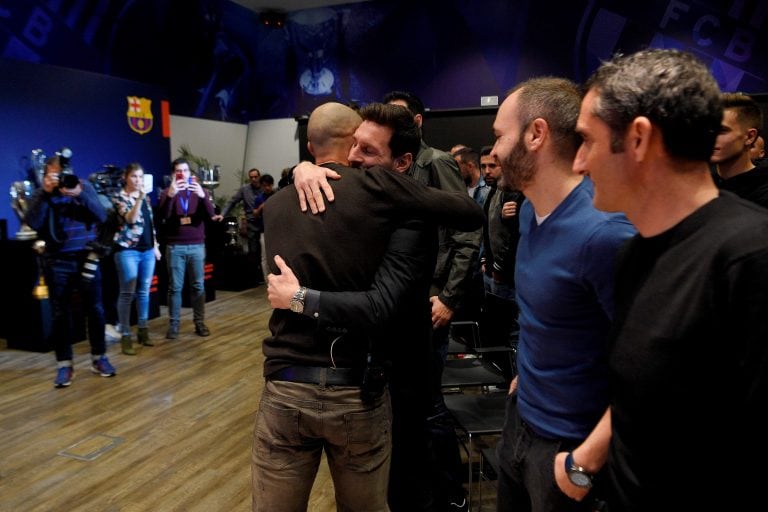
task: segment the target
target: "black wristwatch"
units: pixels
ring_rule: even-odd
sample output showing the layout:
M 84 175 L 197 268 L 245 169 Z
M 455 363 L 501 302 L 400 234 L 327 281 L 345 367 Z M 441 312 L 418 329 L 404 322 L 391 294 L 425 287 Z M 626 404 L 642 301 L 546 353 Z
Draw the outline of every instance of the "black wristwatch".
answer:
M 590 488 L 592 485 L 593 475 L 587 472 L 583 467 L 579 466 L 574 463 L 572 454 L 570 451 L 565 458 L 565 469 L 571 483 L 579 487 L 586 488 Z
M 289 305 L 291 311 L 295 313 L 302 314 L 304 309 L 304 304 L 307 288 L 305 287 L 300 287 L 295 293 L 292 298 Z

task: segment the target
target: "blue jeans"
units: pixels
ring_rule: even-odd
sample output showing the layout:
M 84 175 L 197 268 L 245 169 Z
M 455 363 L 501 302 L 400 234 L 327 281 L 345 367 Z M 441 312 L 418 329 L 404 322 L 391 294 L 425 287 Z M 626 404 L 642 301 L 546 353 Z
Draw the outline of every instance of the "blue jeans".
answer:
M 367 511 L 372 512 L 387 512 L 387 486 L 390 463 L 391 441 L 391 411 L 388 391 L 369 405 L 361 400 L 359 387 L 322 386 L 318 385 L 268 380 L 264 388 L 254 427 L 252 451 L 252 502 L 254 512 L 288 512 L 307 510 L 309 497 L 324 449 L 334 485 L 337 510 L 343 512 Z
M 117 306 L 118 318 L 122 335 L 130 335 L 130 316 L 132 303 L 135 295 L 136 301 L 138 327 L 146 328 L 149 314 L 149 293 L 155 267 L 155 255 L 152 249 L 142 251 L 129 249 L 116 251 L 114 257 L 120 288 Z
M 86 279 L 81 274 L 86 253 L 78 253 L 46 258 L 45 265 L 46 280 L 49 284 L 50 297 L 53 310 L 52 341 L 57 361 L 71 361 L 73 357 L 72 345 L 74 341 L 74 331 L 72 306 L 73 302 L 73 293 L 77 288 L 82 304 L 83 311 L 87 318 L 87 327 L 92 355 L 102 355 L 106 353 L 105 340 L 105 316 L 103 307 L 100 265 L 95 269 L 93 279 Z
M 186 272 L 190 272 L 190 280 L 191 302 L 193 310 L 193 318 L 195 323 L 204 321 L 205 294 L 204 281 L 205 248 L 204 244 L 190 244 L 188 245 L 168 245 L 166 249 L 166 257 L 168 268 L 168 301 L 169 317 L 171 326 L 178 327 L 180 320 L 180 313 L 182 301 L 182 291 Z

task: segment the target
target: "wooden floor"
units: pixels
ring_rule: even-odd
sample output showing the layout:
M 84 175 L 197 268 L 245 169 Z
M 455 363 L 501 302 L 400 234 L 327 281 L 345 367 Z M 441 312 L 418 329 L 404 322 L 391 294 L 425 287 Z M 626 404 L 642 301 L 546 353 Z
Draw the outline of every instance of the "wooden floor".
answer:
M 54 389 L 55 355 L 7 349 L 0 339 L 0 512 L 53 511 L 143 512 L 148 511 L 210 511 L 243 512 L 251 510 L 250 453 L 253 420 L 263 386 L 261 341 L 267 335 L 267 321 L 271 312 L 263 286 L 240 292 L 217 291 L 217 299 L 206 304 L 206 322 L 213 334 L 205 339 L 194 335 L 190 309 L 183 309 L 180 339 L 164 340 L 167 321 L 165 313 L 150 322 L 150 334 L 158 345 L 141 349 L 138 356 L 122 356 L 118 345 L 110 345 L 107 352 L 118 373 L 114 378 L 103 378 L 90 372 L 88 342 L 75 344 L 75 376 L 70 388 Z M 334 511 L 333 485 L 323 462 L 312 493 L 309 510 L 315 512 Z M 488 503 L 483 510 L 495 509 Z

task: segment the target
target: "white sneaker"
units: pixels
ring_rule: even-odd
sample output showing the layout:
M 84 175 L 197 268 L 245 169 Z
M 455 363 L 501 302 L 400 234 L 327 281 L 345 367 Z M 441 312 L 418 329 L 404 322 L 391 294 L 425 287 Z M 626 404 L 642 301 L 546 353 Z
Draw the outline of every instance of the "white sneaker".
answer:
M 105 341 L 110 344 L 114 344 L 120 341 L 122 335 L 116 328 L 116 327 L 110 324 L 105 324 Z

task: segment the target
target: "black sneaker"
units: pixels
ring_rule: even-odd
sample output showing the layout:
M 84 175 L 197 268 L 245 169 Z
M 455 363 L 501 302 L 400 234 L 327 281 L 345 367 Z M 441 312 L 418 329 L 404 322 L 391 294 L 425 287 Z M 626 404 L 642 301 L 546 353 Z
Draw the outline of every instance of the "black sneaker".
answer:
M 177 339 L 179 334 L 179 331 L 177 326 L 170 326 L 166 334 L 166 339 Z
M 202 322 L 197 322 L 195 325 L 195 332 L 198 336 L 205 337 L 209 336 L 210 332 L 207 326 Z

